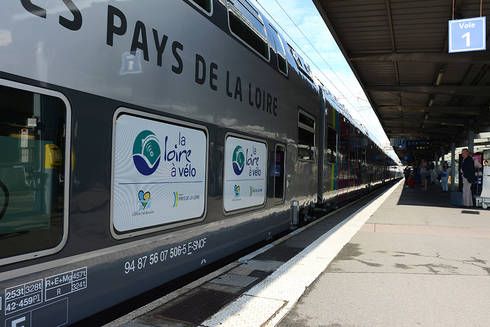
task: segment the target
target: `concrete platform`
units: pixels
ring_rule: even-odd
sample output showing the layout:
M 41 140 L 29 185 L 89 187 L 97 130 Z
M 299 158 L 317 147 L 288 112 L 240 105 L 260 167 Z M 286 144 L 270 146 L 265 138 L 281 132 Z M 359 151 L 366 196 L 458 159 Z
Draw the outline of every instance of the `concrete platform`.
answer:
M 428 192 L 417 189 L 406 189 L 400 184 L 391 195 L 335 258 L 325 271 L 311 286 L 285 318 L 280 322 L 278 326 L 490 326 L 490 211 L 456 208 L 449 205 L 450 197 L 435 188 Z

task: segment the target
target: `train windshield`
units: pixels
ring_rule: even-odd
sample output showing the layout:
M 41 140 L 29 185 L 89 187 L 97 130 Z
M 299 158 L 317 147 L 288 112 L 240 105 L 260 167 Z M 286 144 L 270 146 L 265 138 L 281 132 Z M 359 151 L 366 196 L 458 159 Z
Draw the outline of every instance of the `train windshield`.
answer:
M 64 220 L 65 144 L 66 108 L 64 102 L 58 98 L 0 85 L 0 231 L 0 260 L 19 255 L 32 253 L 56 247 L 62 241 Z

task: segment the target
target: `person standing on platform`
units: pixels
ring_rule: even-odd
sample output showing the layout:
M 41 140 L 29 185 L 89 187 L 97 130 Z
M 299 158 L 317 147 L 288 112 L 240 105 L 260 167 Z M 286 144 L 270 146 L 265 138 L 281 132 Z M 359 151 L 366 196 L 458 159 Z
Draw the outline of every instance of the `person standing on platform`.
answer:
M 440 173 L 440 178 L 441 187 L 443 192 L 448 192 L 448 181 L 449 175 L 448 166 L 447 162 L 444 162 Z
M 430 182 L 431 184 L 435 184 L 437 180 L 438 174 L 435 163 L 433 162 L 431 162 L 429 166 L 430 170 Z
M 461 171 L 463 179 L 463 205 L 466 207 L 473 207 L 473 199 L 471 187 L 474 182 L 476 178 L 475 173 L 475 165 L 473 159 L 470 155 L 468 149 L 463 149 L 461 154 L 463 158 L 463 161 L 461 167 Z

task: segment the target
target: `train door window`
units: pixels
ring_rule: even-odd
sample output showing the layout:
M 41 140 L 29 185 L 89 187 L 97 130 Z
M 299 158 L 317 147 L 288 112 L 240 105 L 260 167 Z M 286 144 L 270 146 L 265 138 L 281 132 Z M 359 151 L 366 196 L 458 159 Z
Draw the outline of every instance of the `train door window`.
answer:
M 271 42 L 273 42 L 274 50 L 276 51 L 278 63 L 278 68 L 280 72 L 287 76 L 288 74 L 288 65 L 286 57 L 286 53 L 285 49 L 284 44 L 279 34 L 275 28 L 269 24 L 270 28 L 270 32 Z
M 274 199 L 281 201 L 284 199 L 285 177 L 285 147 L 281 145 L 276 145 L 275 152 L 274 173 L 273 171 L 274 177 Z
M 239 39 L 266 60 L 269 61 L 270 57 L 269 46 L 265 27 L 259 12 L 246 0 L 228 0 L 228 15 L 230 31 Z
M 188 0 L 193 4 L 199 9 L 210 15 L 212 14 L 212 5 L 213 1 L 211 0 Z
M 306 113 L 300 110 L 298 117 L 298 158 L 301 160 L 314 160 L 315 134 L 315 121 L 313 117 Z
M 335 163 L 337 158 L 337 132 L 332 128 L 328 127 L 327 140 L 327 157 L 328 163 Z
M 68 180 L 69 166 L 67 158 L 69 139 L 69 127 L 70 121 L 68 101 L 56 93 L 0 80 L 0 209 L 0 264 L 5 264 L 54 253 L 60 250 L 66 240 L 67 223 L 68 189 Z

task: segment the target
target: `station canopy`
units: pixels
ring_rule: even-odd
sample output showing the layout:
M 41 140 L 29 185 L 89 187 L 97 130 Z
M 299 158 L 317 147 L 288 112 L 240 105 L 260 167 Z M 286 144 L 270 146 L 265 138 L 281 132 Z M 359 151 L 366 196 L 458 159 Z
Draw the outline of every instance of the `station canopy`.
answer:
M 315 4 L 363 88 L 382 125 L 401 159 L 407 160 L 407 144 L 413 144 L 416 151 L 412 156 L 424 157 L 441 155 L 449 151 L 452 141 L 458 146 L 464 146 L 470 131 L 477 133 L 490 131 L 490 51 L 483 51 L 448 54 L 448 22 L 453 16 L 453 0 L 418 0 L 414 1 L 400 0 L 314 0 Z M 480 0 L 454 0 L 454 18 L 459 19 L 480 16 Z M 490 12 L 490 3 L 483 1 L 483 15 Z M 487 23 L 487 36 L 489 31 Z

